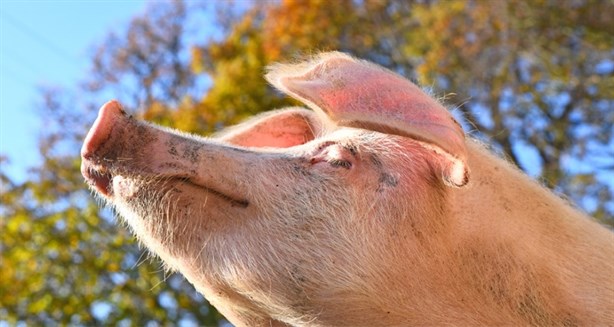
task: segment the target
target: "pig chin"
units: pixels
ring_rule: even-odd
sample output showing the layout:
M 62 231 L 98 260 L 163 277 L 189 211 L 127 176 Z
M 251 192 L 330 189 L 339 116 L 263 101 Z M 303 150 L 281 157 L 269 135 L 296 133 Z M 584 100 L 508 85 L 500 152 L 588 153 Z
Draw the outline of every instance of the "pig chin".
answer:
M 133 180 L 126 178 L 122 176 L 115 176 L 112 180 L 111 184 L 112 190 L 115 195 L 127 200 L 133 199 L 137 194 L 139 190 L 139 186 Z
M 176 178 L 163 178 L 155 180 L 145 180 L 138 178 L 131 178 L 118 175 L 112 179 L 112 198 L 107 197 L 107 201 L 118 213 L 130 228 L 135 236 L 149 249 L 163 260 L 171 270 L 177 270 L 181 267 L 186 267 L 186 262 L 198 264 L 198 256 L 194 256 L 195 251 L 201 252 L 210 236 L 201 232 L 206 231 L 214 231 L 219 229 L 217 218 L 225 219 L 224 215 L 229 211 L 227 201 L 201 191 L 195 186 Z M 215 215 L 217 219 L 210 219 Z

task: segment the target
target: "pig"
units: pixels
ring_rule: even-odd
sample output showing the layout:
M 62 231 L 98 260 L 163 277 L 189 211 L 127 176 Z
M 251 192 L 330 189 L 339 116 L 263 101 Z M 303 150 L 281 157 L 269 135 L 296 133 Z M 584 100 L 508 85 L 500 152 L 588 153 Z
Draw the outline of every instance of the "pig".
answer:
M 207 139 L 138 121 L 128 115 L 115 100 L 103 105 L 81 148 L 82 173 L 90 187 L 122 216 L 138 239 L 173 271 L 181 272 L 229 321 L 238 326 L 321 326 L 502 325 L 579 326 L 614 325 L 614 234 L 530 178 L 465 133 L 445 107 L 407 79 L 376 65 L 338 52 L 320 54 L 301 63 L 272 65 L 266 77 L 275 87 L 306 104 L 311 110 L 296 107 L 270 111 Z

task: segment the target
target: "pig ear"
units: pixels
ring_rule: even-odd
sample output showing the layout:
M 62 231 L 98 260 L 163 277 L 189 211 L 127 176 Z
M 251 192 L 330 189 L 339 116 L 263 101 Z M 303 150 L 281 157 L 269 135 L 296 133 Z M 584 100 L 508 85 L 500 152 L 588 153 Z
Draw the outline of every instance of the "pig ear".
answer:
M 414 138 L 438 156 L 444 182 L 449 185 L 459 187 L 465 185 L 468 181 L 469 172 L 466 163 L 466 150 L 463 130 L 448 111 L 414 84 L 398 75 L 373 64 L 355 59 L 342 53 L 334 52 L 323 54 L 312 61 L 294 65 L 279 65 L 270 67 L 267 80 L 281 90 L 304 102 L 318 112 L 326 115 L 338 125 L 354 127 Z
M 322 128 L 322 124 L 314 112 L 300 108 L 289 108 L 264 113 L 234 127 L 225 130 L 220 134 L 214 135 L 214 137 L 226 142 L 246 147 L 271 147 L 284 148 L 293 146 L 303 144 L 311 140 L 321 132 Z

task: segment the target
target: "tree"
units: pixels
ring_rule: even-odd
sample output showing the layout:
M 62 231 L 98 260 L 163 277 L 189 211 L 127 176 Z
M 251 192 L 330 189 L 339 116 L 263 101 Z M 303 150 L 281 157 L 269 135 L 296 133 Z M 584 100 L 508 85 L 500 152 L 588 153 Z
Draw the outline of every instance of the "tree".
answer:
M 421 79 L 444 92 L 456 92 L 457 106 L 465 118 L 469 127 L 477 129 L 479 136 L 493 141 L 513 162 L 542 180 L 544 184 L 569 198 L 604 222 L 614 225 L 614 186 L 612 182 L 614 162 L 613 152 L 614 112 L 614 69 L 612 59 L 614 35 L 609 31 L 613 26 L 609 18 L 614 12 L 614 4 L 606 1 L 522 1 L 518 0 L 496 3 L 482 2 L 448 1 L 416 6 L 415 15 L 422 27 L 407 34 L 410 41 L 405 50 L 424 59 L 418 69 Z

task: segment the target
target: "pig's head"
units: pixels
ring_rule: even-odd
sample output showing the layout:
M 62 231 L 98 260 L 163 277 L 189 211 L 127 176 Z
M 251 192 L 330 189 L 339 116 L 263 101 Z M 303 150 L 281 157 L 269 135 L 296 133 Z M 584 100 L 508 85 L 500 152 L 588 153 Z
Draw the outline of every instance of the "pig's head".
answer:
M 397 317 L 385 321 L 403 321 L 397 305 L 425 301 L 429 273 L 437 263 L 437 249 L 445 244 L 438 235 L 445 235 L 449 222 L 445 217 L 448 192 L 468 182 L 464 134 L 447 110 L 410 82 L 377 66 L 337 53 L 329 53 L 303 64 L 273 66 L 267 77 L 273 85 L 308 104 L 315 111 L 293 108 L 269 112 L 211 138 L 204 138 L 154 126 L 131 118 L 113 101 L 104 105 L 82 148 L 82 173 L 95 191 L 119 212 L 139 239 L 173 269 L 181 272 L 223 313 L 235 324 L 286 323 L 290 324 L 337 325 L 367 324 L 371 316 L 381 323 L 381 317 Z M 410 264 L 396 265 L 399 260 Z

